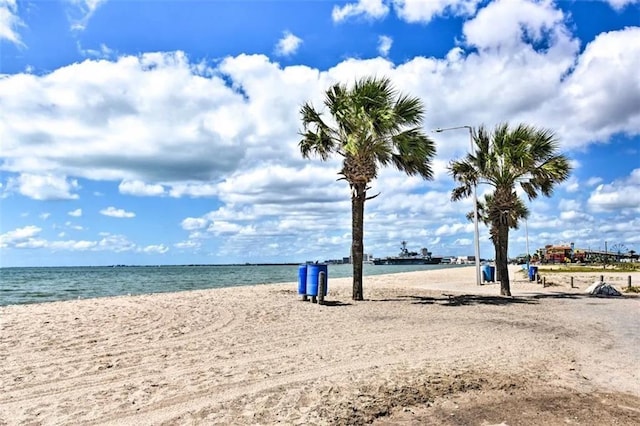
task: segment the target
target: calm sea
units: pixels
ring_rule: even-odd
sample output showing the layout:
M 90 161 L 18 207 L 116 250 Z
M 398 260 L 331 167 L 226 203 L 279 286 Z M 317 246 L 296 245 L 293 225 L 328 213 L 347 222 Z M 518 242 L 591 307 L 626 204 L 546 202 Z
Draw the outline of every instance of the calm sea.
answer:
M 0 268 L 0 306 L 16 304 L 23 304 L 113 296 L 129 294 L 144 294 L 272 283 L 297 282 L 298 276 L 298 265 L 213 265 L 211 266 L 157 266 L 123 267 L 58 267 L 36 268 Z M 364 276 L 456 267 L 449 265 L 416 265 L 396 266 L 365 265 Z M 329 289 L 333 278 L 352 277 L 352 265 L 328 265 Z

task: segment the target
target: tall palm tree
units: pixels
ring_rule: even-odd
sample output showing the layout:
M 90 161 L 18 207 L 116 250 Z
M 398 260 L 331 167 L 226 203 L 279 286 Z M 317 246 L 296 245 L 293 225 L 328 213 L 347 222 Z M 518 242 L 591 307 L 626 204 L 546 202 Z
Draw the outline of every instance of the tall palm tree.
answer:
M 409 175 L 419 175 L 428 180 L 433 176 L 431 162 L 435 154 L 435 144 L 423 133 L 421 126 L 425 108 L 420 99 L 396 92 L 389 78 L 366 77 L 358 80 L 350 88 L 343 84 L 336 84 L 326 91 L 324 103 L 330 114 L 332 121 L 328 122 L 323 119 L 322 114 L 309 103 L 304 104 L 301 109 L 303 129 L 299 146 L 304 159 L 314 155 L 325 161 L 334 153 L 344 158 L 339 175 L 350 184 L 352 204 L 352 226 L 353 300 L 363 300 L 362 271 L 363 265 L 364 204 L 368 197 L 369 183 L 377 177 L 379 168 L 391 165 Z
M 482 125 L 474 135 L 475 152 L 468 154 L 464 159 L 451 162 L 449 166 L 450 173 L 458 184 L 452 192 L 452 200 L 456 201 L 471 195 L 475 185 L 487 184 L 493 187 L 490 201 L 486 203 L 484 214 L 490 224 L 491 238 L 495 248 L 497 274 L 500 278 L 502 295 L 511 296 L 508 272 L 508 236 L 510 228 L 517 228 L 518 220 L 525 217 L 528 213 L 516 191 L 516 185 L 520 186 L 531 201 L 539 195 L 551 196 L 556 185 L 568 178 L 571 170 L 568 158 L 559 152 L 559 143 L 552 131 L 522 124 L 510 129 L 508 124 L 504 123 L 495 127 L 492 134 Z

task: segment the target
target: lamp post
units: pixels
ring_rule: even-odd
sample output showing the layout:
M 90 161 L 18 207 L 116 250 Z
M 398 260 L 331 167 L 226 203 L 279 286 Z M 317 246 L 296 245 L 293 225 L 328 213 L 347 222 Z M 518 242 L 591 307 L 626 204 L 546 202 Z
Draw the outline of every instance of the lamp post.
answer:
M 474 222 L 474 240 L 475 258 L 476 280 L 476 285 L 481 285 L 480 258 L 479 240 L 478 221 L 477 192 L 477 184 L 474 184 L 473 189 L 473 200 Z M 458 127 L 442 128 L 435 129 L 435 132 L 440 133 L 445 131 L 463 129 L 468 129 L 470 140 L 470 152 L 474 153 L 473 126 L 456 126 Z
M 529 243 L 528 228 L 528 221 L 527 217 L 524 217 L 525 229 L 526 251 L 526 257 L 527 255 L 526 262 L 526 270 L 529 271 L 530 261 L 531 258 L 530 253 Z M 533 176 L 529 173 L 524 174 L 521 178 L 517 180 L 522 183 L 523 182 L 530 182 Z
M 526 244 L 527 262 L 526 260 L 527 271 L 529 270 L 530 260 L 529 246 L 528 229 L 527 219 L 526 218 L 524 219 L 525 225 L 525 232 Z

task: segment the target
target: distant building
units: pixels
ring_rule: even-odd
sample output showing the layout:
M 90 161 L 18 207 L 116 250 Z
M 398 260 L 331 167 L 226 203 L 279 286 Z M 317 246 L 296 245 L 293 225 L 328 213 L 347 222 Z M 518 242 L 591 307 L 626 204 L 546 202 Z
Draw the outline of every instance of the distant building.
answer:
M 366 263 L 372 263 L 373 261 L 373 254 L 371 254 L 363 253 L 363 262 Z M 339 263 L 346 264 L 350 264 L 353 262 L 352 261 L 351 257 L 343 257 L 341 262 Z
M 475 263 L 475 256 L 458 256 L 456 261 L 454 262 L 457 264 L 470 264 Z
M 584 251 L 580 252 L 579 250 L 574 251 L 574 246 L 573 242 L 568 244 L 552 245 L 548 245 L 538 251 L 539 254 L 543 263 L 557 263 L 580 262 L 584 262 L 585 255 Z
M 539 249 L 533 257 L 537 256 L 542 263 L 583 263 L 609 261 L 622 261 L 633 258 L 629 252 L 625 253 L 615 253 L 611 251 L 594 250 L 588 249 L 576 248 L 574 243 L 563 243 L 556 245 L 549 244 L 544 247 Z

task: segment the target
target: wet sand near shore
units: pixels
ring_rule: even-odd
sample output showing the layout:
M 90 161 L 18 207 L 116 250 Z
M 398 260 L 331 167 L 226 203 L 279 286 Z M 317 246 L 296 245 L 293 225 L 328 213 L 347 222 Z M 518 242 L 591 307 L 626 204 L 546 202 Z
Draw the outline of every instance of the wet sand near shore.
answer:
M 574 274 L 574 288 L 570 288 L 568 275 L 542 271 L 549 288 L 531 282 L 515 267 L 511 270 L 513 298 L 499 297 L 499 284 L 475 285 L 473 267 L 365 277 L 365 302 L 352 302 L 350 279 L 330 279 L 326 305 L 302 302 L 293 283 L 0 307 L 0 424 L 318 424 L 550 425 L 563 424 L 599 425 L 606 424 L 637 425 L 640 419 L 640 298 L 632 296 L 617 298 L 589 297 L 583 291 L 602 273 Z M 628 274 L 605 271 L 605 280 L 620 289 L 625 285 Z M 637 285 L 640 273 L 633 273 L 632 280 Z

